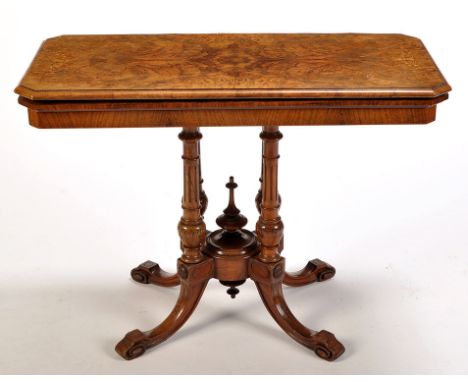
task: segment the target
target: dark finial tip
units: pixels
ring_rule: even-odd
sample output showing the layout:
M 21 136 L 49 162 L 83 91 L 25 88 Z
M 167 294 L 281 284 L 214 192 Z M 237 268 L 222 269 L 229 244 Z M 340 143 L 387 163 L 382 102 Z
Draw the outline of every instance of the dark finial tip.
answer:
M 234 182 L 234 178 L 235 177 L 231 176 L 229 177 L 229 181 L 226 185 L 226 186 L 228 189 L 232 189 L 237 188 L 238 184 Z
M 221 284 L 229 287 L 226 292 L 228 293 L 233 300 L 239 292 L 240 292 L 238 288 L 236 287 L 242 285 L 245 281 L 246 280 L 230 281 L 224 281 L 220 280 L 220 282 Z
M 233 299 L 237 297 L 235 296 L 239 293 L 239 289 L 235 287 L 231 286 L 227 291 L 227 292 L 230 296 Z

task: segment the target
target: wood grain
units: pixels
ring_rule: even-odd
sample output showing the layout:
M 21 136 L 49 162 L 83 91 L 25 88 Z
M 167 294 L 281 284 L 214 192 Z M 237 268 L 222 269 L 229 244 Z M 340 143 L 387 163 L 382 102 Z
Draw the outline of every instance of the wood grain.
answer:
M 377 108 L 373 109 L 355 108 L 271 110 L 254 109 L 234 110 L 214 110 L 154 111 L 150 110 L 110 111 L 50 112 L 43 112 L 29 109 L 29 121 L 31 125 L 40 128 L 79 128 L 156 127 L 203 126 L 254 126 L 278 124 L 284 126 L 301 125 L 352 125 L 401 124 L 426 124 L 435 120 L 436 112 L 436 106 L 424 108 Z
M 382 98 L 434 97 L 448 92 L 450 88 L 421 41 L 413 37 L 397 34 L 218 34 L 192 35 L 175 34 L 171 35 L 82 35 L 60 36 L 46 40 L 16 90 L 18 94 L 33 100 L 173 99 L 304 98 Z

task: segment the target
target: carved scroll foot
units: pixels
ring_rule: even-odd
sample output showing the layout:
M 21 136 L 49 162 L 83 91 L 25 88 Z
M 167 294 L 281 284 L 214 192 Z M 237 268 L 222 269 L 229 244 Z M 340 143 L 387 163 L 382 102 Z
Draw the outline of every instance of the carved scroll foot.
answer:
M 127 333 L 123 339 L 117 344 L 115 349 L 119 355 L 128 360 L 136 358 L 142 355 L 146 350 L 155 346 L 166 340 L 176 332 L 187 320 L 191 315 L 196 307 L 214 270 L 213 261 L 211 258 L 204 258 L 201 262 L 192 264 L 185 263 L 180 260 L 178 262 L 178 274 L 180 278 L 181 285 L 179 297 L 174 308 L 168 316 L 160 325 L 149 331 L 143 332 L 137 329 Z
M 177 273 L 173 274 L 166 272 L 160 268 L 158 264 L 148 260 L 141 264 L 137 267 L 131 270 L 131 276 L 134 281 L 144 284 L 152 284 L 167 287 L 171 287 L 179 285 L 180 283 L 179 277 Z
M 252 258 L 249 266 L 250 276 L 255 282 L 256 286 L 267 309 L 278 324 L 289 336 L 304 346 L 312 350 L 321 358 L 330 361 L 337 359 L 345 350 L 344 346 L 338 341 L 332 333 L 324 330 L 317 332 L 306 327 L 298 321 L 290 310 L 284 298 L 282 287 L 282 282 L 284 275 L 284 258 L 277 262 L 273 263 L 266 263 L 261 261 L 256 258 Z
M 296 272 L 286 272 L 283 279 L 283 283 L 286 285 L 295 287 L 323 281 L 331 279 L 335 275 L 336 271 L 334 267 L 330 265 L 325 262 L 318 259 L 315 259 L 308 262 L 306 266 L 302 269 Z

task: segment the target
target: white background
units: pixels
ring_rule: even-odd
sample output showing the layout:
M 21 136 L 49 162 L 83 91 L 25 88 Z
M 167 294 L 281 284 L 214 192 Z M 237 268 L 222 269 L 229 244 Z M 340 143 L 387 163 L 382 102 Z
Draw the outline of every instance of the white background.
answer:
M 0 372 L 7 373 L 386 373 L 467 373 L 468 211 L 468 134 L 465 115 L 468 103 L 465 53 L 467 30 L 463 1 L 231 1 L 84 1 L 74 2 L 44 0 L 0 2 L 0 261 Z M 179 251 L 176 227 L 181 211 L 181 146 L 175 129 L 38 130 L 28 126 L 26 109 L 17 104 L 13 91 L 43 39 L 60 34 L 115 33 L 167 33 L 172 32 L 398 32 L 420 37 L 454 89 L 449 100 L 438 106 L 437 122 L 424 126 L 282 127 L 280 174 L 287 268 L 293 271 L 317 256 L 337 267 L 337 277 L 328 282 L 285 291 L 288 302 L 300 320 L 312 328 L 333 331 L 348 351 L 335 363 L 327 363 L 283 334 L 264 308 L 252 282 L 245 283 L 238 298 L 232 302 L 218 282 L 212 280 L 196 312 L 177 335 L 137 360 L 129 362 L 120 359 L 112 347 L 126 332 L 136 328 L 146 330 L 158 324 L 172 308 L 179 290 L 140 285 L 130 280 L 129 269 L 146 259 L 156 260 L 168 270 L 174 270 Z M 210 229 L 228 200 L 224 185 L 231 174 L 239 184 L 237 202 L 253 229 L 257 214 L 254 205 L 260 168 L 259 127 L 203 128 L 202 157 L 206 191 L 211 201 L 205 217 Z

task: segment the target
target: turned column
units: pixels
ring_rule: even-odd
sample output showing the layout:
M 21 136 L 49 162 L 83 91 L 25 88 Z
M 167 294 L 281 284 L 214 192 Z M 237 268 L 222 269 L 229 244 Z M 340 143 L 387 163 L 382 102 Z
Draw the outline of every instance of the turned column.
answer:
M 181 260 L 186 263 L 197 263 L 203 260 L 203 256 L 201 250 L 206 238 L 206 227 L 202 215 L 201 187 L 200 148 L 199 142 L 202 136 L 198 127 L 184 127 L 178 137 L 183 141 L 183 195 L 182 202 L 183 214 L 178 225 L 178 229 L 183 253 L 182 252 Z
M 278 171 L 279 149 L 279 140 L 283 137 L 277 126 L 264 126 L 260 135 L 262 141 L 262 178 L 261 187 L 260 216 L 256 226 L 256 233 L 261 245 L 261 249 L 258 258 L 264 262 L 275 262 L 280 260 L 281 246 L 283 235 L 283 224 L 279 215 L 280 201 L 278 190 Z

